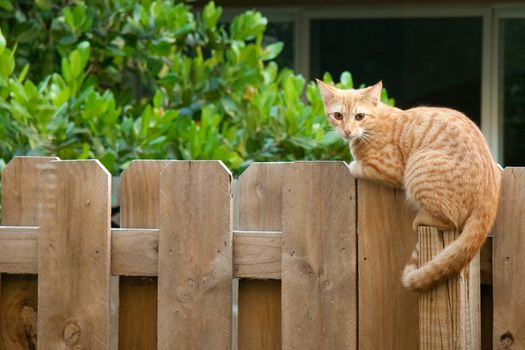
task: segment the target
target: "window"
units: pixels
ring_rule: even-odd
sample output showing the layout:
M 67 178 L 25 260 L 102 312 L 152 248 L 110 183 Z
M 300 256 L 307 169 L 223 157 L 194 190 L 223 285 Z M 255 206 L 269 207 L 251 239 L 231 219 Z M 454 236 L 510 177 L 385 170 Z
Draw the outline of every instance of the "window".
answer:
M 482 17 L 467 18 L 456 17 L 452 18 L 325 19 L 313 20 L 311 24 L 311 60 L 310 67 L 312 76 L 320 77 L 327 70 L 337 79 L 341 72 L 347 70 L 351 72 L 356 83 L 364 83 L 369 85 L 381 80 L 391 96 L 395 98 L 397 106 L 404 109 L 420 105 L 445 106 L 460 110 L 480 125 L 481 113 Z
M 501 20 L 500 24 L 501 72 L 501 109 L 503 125 L 503 161 L 506 166 L 525 166 L 525 143 L 522 138 L 525 133 L 525 18 L 508 18 Z

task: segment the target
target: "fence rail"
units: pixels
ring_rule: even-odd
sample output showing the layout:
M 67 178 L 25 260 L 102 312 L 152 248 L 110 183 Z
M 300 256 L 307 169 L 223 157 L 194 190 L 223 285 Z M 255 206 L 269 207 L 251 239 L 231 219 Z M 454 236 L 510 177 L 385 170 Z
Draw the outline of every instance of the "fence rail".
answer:
M 410 227 L 414 214 L 404 203 L 403 193 L 366 182 L 355 182 L 343 162 L 255 163 L 234 183 L 228 170 L 217 161 L 133 161 L 123 175 L 120 183 L 121 228 L 110 228 L 111 198 L 111 177 L 98 161 L 61 161 L 54 158 L 15 157 L 2 173 L 2 225 L 0 229 L 0 349 L 68 348 L 173 349 L 379 349 L 525 349 L 525 303 L 521 292 L 524 288 L 525 224 L 525 169 L 509 168 L 504 171 L 502 201 L 494 231 L 494 254 L 482 252 L 482 283 L 489 284 L 494 260 L 494 314 L 480 310 L 480 265 L 476 260 L 464 274 L 435 290 L 420 295 L 402 288 L 399 275 L 418 238 Z M 420 239 L 427 252 L 436 252 L 436 243 L 455 234 L 420 228 Z M 232 279 L 240 278 L 236 311 L 232 313 Z M 494 323 L 493 343 L 482 342 L 484 332 L 491 332 Z

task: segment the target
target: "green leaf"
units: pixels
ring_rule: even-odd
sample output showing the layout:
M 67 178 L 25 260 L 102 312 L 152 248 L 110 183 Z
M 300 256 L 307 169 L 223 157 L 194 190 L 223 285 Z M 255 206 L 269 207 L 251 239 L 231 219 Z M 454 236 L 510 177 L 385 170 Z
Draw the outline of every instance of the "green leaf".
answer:
M 75 32 L 77 27 L 75 21 L 75 19 L 70 7 L 65 7 L 67 8 L 63 9 L 63 14 L 65 21 L 72 31 Z
M 63 76 L 65 81 L 68 82 L 70 82 L 72 78 L 71 70 L 69 62 L 66 58 L 62 58 L 61 62 L 62 76 Z
M 6 80 L 10 77 L 13 72 L 14 72 L 15 66 L 14 52 L 13 52 L 9 49 L 5 48 L 3 53 L 0 57 L 0 75 Z
M 11 11 L 13 10 L 13 6 L 11 2 L 12 1 L 6 0 L 0 0 L 0 8 L 1 8 L 7 11 Z
M 267 23 L 267 19 L 261 15 L 261 13 L 254 11 L 248 11 L 234 19 L 231 25 L 230 30 L 231 36 L 233 40 L 239 40 L 243 41 L 255 37 L 262 35 L 266 28 Z
M 347 71 L 346 71 L 342 73 L 340 79 L 340 85 L 339 83 L 340 88 L 347 89 L 352 89 L 354 86 L 352 78 L 352 75 Z
M 215 3 L 211 0 L 204 8 L 202 14 L 204 23 L 206 28 L 211 30 L 215 28 L 220 17 L 222 13 L 222 8 L 220 7 L 215 7 Z
M 69 45 L 77 41 L 79 39 L 74 35 L 66 35 L 68 36 L 63 36 L 63 37 L 59 39 L 58 43 L 61 45 Z
M 271 60 L 275 58 L 281 53 L 284 46 L 285 45 L 281 42 L 276 42 L 265 47 L 262 55 L 262 59 L 266 61 Z
M 69 57 L 70 69 L 70 73 L 72 78 L 79 77 L 82 72 L 83 69 L 82 64 L 82 59 L 79 51 L 77 50 L 76 50 L 71 53 Z
M 5 37 L 4 37 L 2 32 L 0 28 L 0 55 L 1 57 L 6 47 L 6 42 Z
M 38 8 L 39 8 L 42 10 L 50 10 L 52 7 L 52 1 L 50 0 L 35 0 L 35 2 Z

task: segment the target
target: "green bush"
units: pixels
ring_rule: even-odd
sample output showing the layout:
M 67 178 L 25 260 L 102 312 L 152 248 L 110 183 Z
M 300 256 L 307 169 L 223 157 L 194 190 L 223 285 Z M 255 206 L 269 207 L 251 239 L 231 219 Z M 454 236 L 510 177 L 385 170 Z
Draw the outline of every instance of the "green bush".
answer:
M 10 2 L 0 0 L 0 158 L 5 162 L 15 155 L 56 155 L 64 159 L 98 158 L 114 175 L 124 168 L 130 160 L 140 158 L 202 159 L 219 159 L 237 173 L 254 161 L 350 159 L 348 148 L 331 130 L 323 114 L 323 107 L 316 85 L 286 68 L 280 68 L 272 61 L 282 51 L 282 42 L 263 46 L 262 41 L 267 21 L 258 11 L 248 11 L 237 17 L 228 25 L 220 22 L 222 9 L 211 2 L 198 13 L 194 13 L 187 4 L 175 4 L 171 1 L 128 0 L 122 1 L 58 1 L 43 0 Z M 338 86 L 349 89 L 354 86 L 350 73 L 343 73 Z M 383 91 L 384 102 L 394 103 Z M 332 81 L 331 75 L 325 74 L 324 80 Z

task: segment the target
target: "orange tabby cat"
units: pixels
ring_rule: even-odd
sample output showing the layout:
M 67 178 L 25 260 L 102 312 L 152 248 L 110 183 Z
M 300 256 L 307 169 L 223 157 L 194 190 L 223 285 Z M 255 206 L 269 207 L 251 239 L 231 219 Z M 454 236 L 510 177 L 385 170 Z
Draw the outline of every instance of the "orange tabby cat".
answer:
M 498 202 L 500 183 L 500 170 L 493 160 L 485 139 L 475 124 L 460 112 L 445 108 L 422 107 L 403 110 L 383 104 L 380 100 L 382 83 L 359 90 L 341 90 L 317 80 L 320 89 L 328 119 L 342 137 L 349 141 L 354 160 L 350 164 L 350 171 L 355 177 L 372 180 L 393 187 L 405 189 L 407 201 L 418 210 L 413 226 L 415 231 L 419 225 L 434 226 L 443 230 L 460 229 L 462 233 L 456 240 L 425 265 L 417 269 L 417 246 L 403 273 L 402 280 L 405 287 L 418 290 L 426 289 L 449 277 L 458 273 L 472 260 L 480 249 L 495 219 Z

